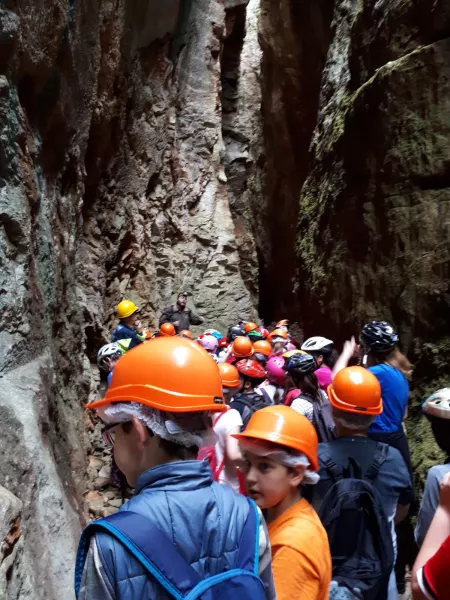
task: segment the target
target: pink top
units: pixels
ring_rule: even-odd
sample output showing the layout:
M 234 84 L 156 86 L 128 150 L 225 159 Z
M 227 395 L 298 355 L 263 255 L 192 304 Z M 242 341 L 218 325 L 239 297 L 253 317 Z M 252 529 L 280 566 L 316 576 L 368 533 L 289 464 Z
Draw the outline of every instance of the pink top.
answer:
M 320 388 L 327 393 L 327 388 L 332 382 L 332 371 L 327 365 L 323 365 L 314 372 L 317 377 Z

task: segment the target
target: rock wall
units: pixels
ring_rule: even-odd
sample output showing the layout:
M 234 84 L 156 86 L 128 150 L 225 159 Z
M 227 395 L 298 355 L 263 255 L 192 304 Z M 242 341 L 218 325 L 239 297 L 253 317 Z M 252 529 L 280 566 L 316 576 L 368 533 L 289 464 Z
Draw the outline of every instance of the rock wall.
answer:
M 193 308 L 211 324 L 222 329 L 239 317 L 255 318 L 258 289 L 254 246 L 245 218 L 241 223 L 228 194 L 226 169 L 237 159 L 228 152 L 222 133 L 221 65 L 226 37 L 232 35 L 233 27 L 228 18 L 233 11 L 241 13 L 240 35 L 243 40 L 246 2 L 167 0 L 162 3 L 119 0 L 9 0 L 0 7 L 0 411 L 2 418 L 0 489 L 0 541 L 6 539 L 0 554 L 0 598 L 71 598 L 74 554 L 83 519 L 87 440 L 84 435 L 82 405 L 98 388 L 98 374 L 91 364 L 114 323 L 114 306 L 126 295 L 142 305 L 144 319 L 153 327 L 161 310 L 181 288 L 192 292 Z

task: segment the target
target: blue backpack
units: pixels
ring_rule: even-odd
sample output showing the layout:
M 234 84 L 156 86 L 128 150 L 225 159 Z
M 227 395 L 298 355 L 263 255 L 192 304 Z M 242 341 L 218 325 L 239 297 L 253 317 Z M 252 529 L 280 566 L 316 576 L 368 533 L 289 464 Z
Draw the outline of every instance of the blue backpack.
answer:
M 78 599 L 85 560 L 89 549 L 90 538 L 97 533 L 106 532 L 118 540 L 146 570 L 151 577 L 157 580 L 167 593 L 177 600 L 228 600 L 233 597 L 242 600 L 265 600 L 266 596 L 263 583 L 258 575 L 259 557 L 259 517 L 256 506 L 253 501 L 249 500 L 249 514 L 243 529 L 236 563 L 233 569 L 202 579 L 189 563 L 181 556 L 167 536 L 145 517 L 131 511 L 122 511 L 103 519 L 91 523 L 82 534 L 77 555 L 75 574 L 75 592 Z

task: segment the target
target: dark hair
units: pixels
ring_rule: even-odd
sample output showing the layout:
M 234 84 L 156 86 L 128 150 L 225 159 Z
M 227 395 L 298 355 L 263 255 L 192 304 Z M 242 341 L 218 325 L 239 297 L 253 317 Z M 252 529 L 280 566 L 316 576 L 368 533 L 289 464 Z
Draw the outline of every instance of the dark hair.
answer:
M 330 368 L 331 369 L 333 369 L 337 360 L 339 356 L 339 354 L 336 349 L 333 348 L 330 352 L 325 352 L 327 353 L 322 354 L 324 364 Z
M 160 447 L 166 454 L 172 458 L 182 460 L 196 460 L 199 450 L 198 446 L 185 447 L 171 441 L 168 441 L 158 436 L 158 443 Z
M 311 397 L 313 401 L 322 402 L 322 398 L 317 377 L 314 372 L 309 374 L 302 377 L 292 377 L 295 383 L 301 392 Z
M 449 461 L 450 459 L 450 420 L 440 418 L 434 415 L 426 414 L 428 420 L 429 420 L 435 440 L 440 449 L 446 454 L 446 460 Z

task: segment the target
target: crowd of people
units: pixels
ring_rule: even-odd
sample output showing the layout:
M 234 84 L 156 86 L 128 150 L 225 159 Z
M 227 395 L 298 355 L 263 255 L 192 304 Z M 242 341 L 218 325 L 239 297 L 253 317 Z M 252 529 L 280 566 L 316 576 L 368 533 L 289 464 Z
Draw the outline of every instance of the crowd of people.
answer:
M 232 324 L 225 335 L 210 327 L 195 339 L 189 327 L 204 322 L 187 307 L 187 293 L 181 292 L 175 306 L 165 309 L 154 334 L 140 325 L 138 306 L 126 299 L 117 308 L 118 323 L 110 342 L 98 351 L 98 364 L 108 377 L 105 397 L 86 406 L 100 416 L 105 441 L 114 446 L 114 461 L 135 493 L 118 513 L 90 524 L 81 537 L 76 566 L 76 592 L 78 600 L 121 600 L 179 598 L 218 600 L 233 596 L 242 599 L 339 599 L 392 600 L 404 591 L 406 565 L 411 569 L 413 599 L 450 597 L 447 586 L 450 561 L 450 465 L 436 465 L 430 470 L 418 515 L 414 541 L 411 517 L 417 511 L 412 484 L 412 469 L 404 421 L 407 417 L 411 364 L 399 348 L 399 338 L 392 324 L 374 320 L 363 327 L 358 342 L 352 337 L 338 354 L 332 340 L 318 335 L 301 341 L 291 337 L 287 318 L 279 321 L 271 331 L 251 321 Z M 438 445 L 449 455 L 450 388 L 438 391 L 423 403 L 423 412 L 429 420 Z

